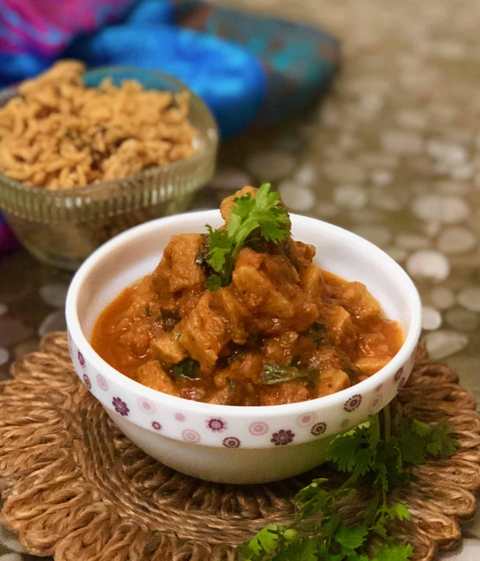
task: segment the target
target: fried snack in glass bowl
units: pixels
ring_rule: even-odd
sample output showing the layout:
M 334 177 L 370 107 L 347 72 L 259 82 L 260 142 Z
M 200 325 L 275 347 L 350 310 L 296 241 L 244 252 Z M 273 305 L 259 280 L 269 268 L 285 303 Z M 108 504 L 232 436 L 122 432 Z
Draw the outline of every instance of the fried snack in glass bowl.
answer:
M 0 205 L 8 222 L 21 242 L 39 259 L 62 268 L 74 269 L 99 245 L 122 230 L 150 219 L 185 210 L 195 192 L 210 179 L 214 170 L 218 136 L 216 124 L 206 105 L 177 80 L 156 71 L 122 67 L 100 68 L 83 74 L 83 65 L 74 61 L 64 61 L 42 76 L 0 93 L 0 102 L 7 104 L 0 111 Z

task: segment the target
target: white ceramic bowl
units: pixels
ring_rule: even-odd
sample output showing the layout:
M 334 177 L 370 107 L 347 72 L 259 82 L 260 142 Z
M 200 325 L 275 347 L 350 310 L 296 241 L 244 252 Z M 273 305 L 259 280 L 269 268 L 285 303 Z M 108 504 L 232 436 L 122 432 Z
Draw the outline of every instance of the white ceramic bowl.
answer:
M 318 220 L 291 214 L 293 237 L 312 244 L 317 248 L 316 261 L 323 267 L 347 279 L 362 281 L 381 304 L 387 316 L 400 322 L 405 332 L 405 342 L 393 359 L 379 372 L 358 384 L 335 394 L 304 402 L 273 406 L 229 406 L 201 403 L 161 393 L 133 381 L 110 366 L 94 351 L 89 342 L 96 318 L 120 291 L 154 269 L 161 257 L 163 249 L 173 234 L 204 231 L 206 223 L 217 227 L 221 222 L 219 211 L 202 211 L 155 220 L 124 232 L 102 246 L 87 259 L 75 275 L 67 295 L 66 312 L 71 356 L 76 372 L 93 395 L 100 401 L 115 424 L 136 444 L 148 454 L 181 472 L 207 480 L 230 483 L 257 483 L 282 479 L 311 469 L 323 461 L 329 437 L 354 426 L 389 403 L 410 374 L 421 326 L 421 307 L 417 290 L 408 276 L 396 262 L 374 245 L 351 232 Z

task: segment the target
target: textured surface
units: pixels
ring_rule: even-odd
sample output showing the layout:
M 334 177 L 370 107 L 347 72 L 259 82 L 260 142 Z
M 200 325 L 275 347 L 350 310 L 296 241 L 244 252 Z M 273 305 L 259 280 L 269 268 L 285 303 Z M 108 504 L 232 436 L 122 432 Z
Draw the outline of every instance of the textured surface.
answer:
M 52 333 L 45 338 L 38 352 L 27 355 L 14 364 L 13 380 L 0 384 L 0 480 L 4 502 L 1 514 L 4 524 L 15 532 L 26 549 L 38 555 L 54 555 L 57 561 L 82 560 L 188 560 L 234 561 L 234 547 L 267 523 L 288 520 L 292 513 L 291 496 L 312 474 L 275 484 L 242 487 L 210 484 L 179 474 L 148 457 L 117 431 L 100 405 L 84 388 L 72 370 L 65 333 Z M 415 561 L 431 561 L 439 549 L 451 549 L 461 540 L 459 521 L 472 517 L 476 506 L 474 492 L 480 488 L 480 417 L 476 412 L 473 397 L 459 386 L 456 374 L 447 367 L 429 362 L 424 352 L 420 352 L 411 378 L 400 394 L 398 405 L 407 414 L 430 422 L 448 418 L 458 439 L 458 451 L 447 460 L 430 462 L 415 469 L 415 478 L 412 483 L 398 491 L 399 498 L 409 506 L 412 516 L 408 523 L 397 524 L 395 531 L 399 538 L 415 546 Z M 319 468 L 314 475 L 325 475 L 325 469 Z
M 195 203 L 197 208 L 213 207 L 225 192 L 249 181 L 272 179 L 279 187 L 285 200 L 294 211 L 319 217 L 353 229 L 383 247 L 414 275 L 425 305 L 425 326 L 428 346 L 433 357 L 446 362 L 458 371 L 462 384 L 480 398 L 478 367 L 480 356 L 480 141 L 478 125 L 480 106 L 478 68 L 479 57 L 478 26 L 479 4 L 474 0 L 456 0 L 449 2 L 407 0 L 386 5 L 382 0 L 329 2 L 322 0 L 234 0 L 228 4 L 326 26 L 343 41 L 344 67 L 330 96 L 319 110 L 313 108 L 301 122 L 287 123 L 281 130 L 252 135 L 225 148 L 216 179 Z M 0 377 L 7 377 L 9 361 L 35 347 L 39 335 L 63 326 L 62 304 L 68 276 L 38 264 L 21 252 L 0 259 Z M 462 552 L 449 554 L 448 559 L 477 560 L 480 549 L 480 517 L 465 527 L 467 538 Z M 0 531 L 0 555 L 17 547 Z

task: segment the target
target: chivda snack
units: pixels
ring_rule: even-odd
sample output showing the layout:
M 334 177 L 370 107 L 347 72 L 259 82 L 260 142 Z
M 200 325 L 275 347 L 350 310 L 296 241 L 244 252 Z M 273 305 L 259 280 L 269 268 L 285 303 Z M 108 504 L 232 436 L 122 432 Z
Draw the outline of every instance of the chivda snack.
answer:
M 54 190 L 84 186 L 92 183 L 123 178 L 149 167 L 164 165 L 190 156 L 193 151 L 194 129 L 188 120 L 189 96 L 187 92 L 175 94 L 166 91 L 146 90 L 136 81 L 125 80 L 120 87 L 113 86 L 110 80 L 104 80 L 98 88 L 87 88 L 83 82 L 84 65 L 76 61 L 60 61 L 45 73 L 20 85 L 17 95 L 0 109 L 0 171 L 11 178 L 29 185 Z

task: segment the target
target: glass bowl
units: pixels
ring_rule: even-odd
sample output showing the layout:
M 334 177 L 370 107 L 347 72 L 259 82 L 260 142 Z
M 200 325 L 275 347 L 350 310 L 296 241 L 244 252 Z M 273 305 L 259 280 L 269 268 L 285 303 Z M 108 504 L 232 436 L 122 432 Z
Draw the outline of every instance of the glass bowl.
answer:
M 0 173 L 0 206 L 7 221 L 22 244 L 38 259 L 61 268 L 73 270 L 98 246 L 121 231 L 140 223 L 159 217 L 184 211 L 188 206 L 195 192 L 211 178 L 214 172 L 218 138 L 218 130 L 213 117 L 203 101 L 191 92 L 189 120 L 198 132 L 194 140 L 196 149 L 191 157 L 162 166 L 150 168 L 125 178 L 74 188 L 53 191 L 42 188 L 27 186 Z M 105 67 L 86 72 L 84 79 L 87 86 L 96 87 L 104 78 L 110 78 L 116 86 L 124 80 L 136 80 L 146 88 L 177 92 L 189 90 L 184 84 L 169 76 L 156 71 L 126 67 Z M 17 93 L 14 87 L 0 92 L 0 105 L 6 102 Z

